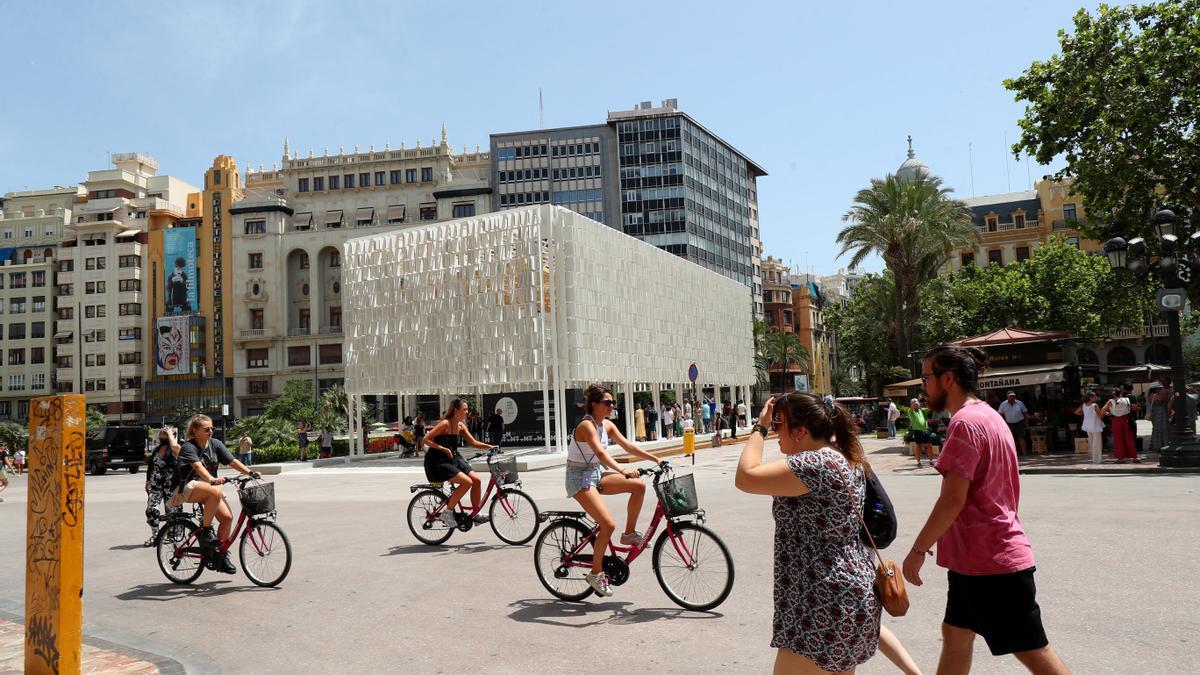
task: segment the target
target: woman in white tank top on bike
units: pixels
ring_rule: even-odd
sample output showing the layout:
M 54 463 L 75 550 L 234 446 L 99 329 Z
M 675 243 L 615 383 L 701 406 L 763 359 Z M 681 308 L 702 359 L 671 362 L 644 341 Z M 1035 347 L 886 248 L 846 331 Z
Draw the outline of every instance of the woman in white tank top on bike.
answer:
M 629 493 L 627 523 L 619 542 L 622 546 L 640 545 L 643 536 L 635 529 L 645 494 L 645 484 L 634 469 L 622 469 L 606 451 L 611 440 L 630 454 L 658 464 L 660 460 L 627 440 L 607 417 L 617 403 L 610 389 L 594 383 L 587 388 L 581 406 L 587 415 L 574 431 L 568 444 L 566 474 L 566 490 L 568 496 L 574 498 L 598 525 L 599 529 L 593 550 L 605 551 L 615 530 L 615 521 L 600 495 Z M 613 595 L 607 577 L 602 569 L 603 555 L 595 555 L 592 570 L 586 577 L 588 584 L 600 595 L 606 597 Z M 612 471 L 603 471 L 602 466 L 607 467 Z

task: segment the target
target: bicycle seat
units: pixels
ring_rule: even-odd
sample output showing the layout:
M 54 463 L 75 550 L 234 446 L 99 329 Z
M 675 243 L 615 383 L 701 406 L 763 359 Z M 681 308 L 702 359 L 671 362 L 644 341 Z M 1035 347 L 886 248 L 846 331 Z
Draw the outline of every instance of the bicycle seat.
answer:
M 432 482 L 428 485 L 436 489 L 440 489 L 444 486 L 444 482 Z

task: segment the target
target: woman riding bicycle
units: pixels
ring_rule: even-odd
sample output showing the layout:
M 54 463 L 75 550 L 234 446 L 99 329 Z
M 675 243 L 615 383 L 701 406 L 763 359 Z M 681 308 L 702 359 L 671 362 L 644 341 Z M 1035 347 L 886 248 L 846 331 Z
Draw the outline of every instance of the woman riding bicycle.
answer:
M 180 446 L 176 460 L 176 493 L 170 505 L 174 506 L 184 503 L 198 503 L 203 505 L 202 527 L 198 534 L 199 541 L 207 549 L 214 550 L 229 536 L 232 522 L 232 513 L 219 486 L 225 483 L 225 479 L 215 477 L 220 463 L 229 466 L 244 474 L 257 476 L 229 452 L 222 442 L 212 437 L 213 421 L 206 415 L 200 414 L 191 417 L 186 430 L 187 440 Z M 237 573 L 227 551 L 217 565 L 219 571 L 230 574 Z M 218 532 L 214 535 L 210 527 L 214 517 L 219 521 Z
M 471 500 L 474 505 L 480 505 L 482 481 L 458 450 L 465 444 L 480 449 L 491 450 L 492 446 L 479 441 L 471 434 L 464 422 L 469 408 L 464 400 L 456 398 L 452 401 L 440 420 L 430 431 L 424 444 L 428 449 L 425 454 L 424 467 L 427 478 L 432 482 L 449 482 L 456 486 L 439 518 L 449 527 L 457 527 L 454 510 L 469 489 L 471 493 Z M 488 517 L 481 512 L 473 517 L 475 523 L 487 523 Z
M 575 499 L 598 525 L 599 531 L 594 543 L 594 551 L 605 552 L 616 526 L 615 521 L 601 498 L 601 494 L 630 493 L 626 528 L 619 540 L 622 546 L 640 546 L 644 537 L 635 529 L 645 493 L 645 485 L 635 469 L 622 469 L 606 451 L 610 439 L 626 451 L 642 459 L 660 464 L 660 460 L 629 442 L 607 417 L 613 411 L 616 401 L 610 389 L 595 383 L 586 389 L 582 405 L 587 416 L 575 429 L 568 444 L 566 474 L 566 495 Z M 602 569 L 603 555 L 594 555 L 591 572 L 585 576 L 586 582 L 600 595 L 606 597 L 613 595 L 607 575 Z M 613 471 L 602 472 L 601 465 L 608 467 Z

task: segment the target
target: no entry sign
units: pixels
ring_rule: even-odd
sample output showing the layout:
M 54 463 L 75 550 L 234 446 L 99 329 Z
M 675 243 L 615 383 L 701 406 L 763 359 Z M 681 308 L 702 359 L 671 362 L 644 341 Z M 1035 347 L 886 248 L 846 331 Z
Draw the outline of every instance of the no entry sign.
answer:
M 689 367 L 688 371 L 688 375 L 689 379 L 692 383 L 695 383 L 698 377 L 699 371 L 697 365 L 693 362 Z

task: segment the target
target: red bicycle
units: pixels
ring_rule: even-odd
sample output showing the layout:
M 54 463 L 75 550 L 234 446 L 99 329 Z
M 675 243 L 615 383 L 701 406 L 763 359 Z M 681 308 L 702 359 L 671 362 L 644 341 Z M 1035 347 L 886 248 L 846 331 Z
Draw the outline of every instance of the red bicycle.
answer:
M 455 512 L 456 526 L 449 526 L 440 517 L 453 490 L 443 482 L 417 484 L 410 487 L 410 492 L 415 493 L 407 508 L 408 525 L 413 535 L 420 541 L 428 545 L 443 544 L 457 530 L 467 533 L 474 525 L 474 517 L 481 512 L 485 504 L 489 504 L 488 515 L 492 529 L 501 540 L 512 545 L 525 544 L 536 535 L 540 523 L 536 503 L 528 494 L 519 489 L 521 485 L 515 457 L 496 459 L 499 448 L 494 448 L 486 454 L 490 477 L 486 492 L 473 509 L 468 510 L 460 500 Z M 471 459 L 485 456 L 481 453 Z
M 171 581 L 178 584 L 189 584 L 199 577 L 205 568 L 215 569 L 214 562 L 226 553 L 240 534 L 239 555 L 242 570 L 255 585 L 273 588 L 289 574 L 292 558 L 290 543 L 284 532 L 275 522 L 274 492 L 272 483 L 261 483 L 247 487 L 248 482 L 257 481 L 257 477 L 235 476 L 226 481 L 236 484 L 242 508 L 237 521 L 228 538 L 222 541 L 214 551 L 207 550 L 200 544 L 197 535 L 202 523 L 202 506 L 194 505 L 192 514 L 172 513 L 156 535 L 156 546 L 160 570 Z
M 642 476 L 653 474 L 657 505 L 643 543 L 636 546 L 619 546 L 610 541 L 602 564 L 611 584 L 618 586 L 626 583 L 630 574 L 630 565 L 648 546 L 660 523 L 665 521 L 665 529 L 654 544 L 652 563 L 659 585 L 671 600 L 685 609 L 704 611 L 720 605 L 731 592 L 735 575 L 733 559 L 726 545 L 717 534 L 704 525 L 705 513 L 698 506 L 693 477 L 689 475 L 665 479 L 673 470 L 664 462 L 656 469 L 638 469 Z M 535 546 L 534 563 L 541 583 L 553 595 L 563 600 L 580 601 L 595 593 L 583 576 L 591 570 L 598 527 L 583 511 L 549 511 L 540 515 L 542 520 L 553 520 L 542 533 Z

